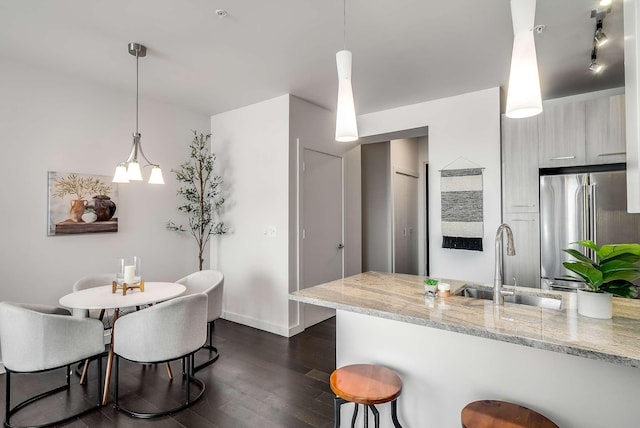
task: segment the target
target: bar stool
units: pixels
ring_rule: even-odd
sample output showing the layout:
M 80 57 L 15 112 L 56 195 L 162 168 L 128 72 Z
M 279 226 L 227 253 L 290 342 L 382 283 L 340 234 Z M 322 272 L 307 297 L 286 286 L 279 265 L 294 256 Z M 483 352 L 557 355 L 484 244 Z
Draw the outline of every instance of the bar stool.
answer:
M 352 419 L 351 428 L 355 427 L 359 404 L 364 404 L 364 427 L 368 428 L 368 410 L 370 409 L 374 415 L 375 427 L 379 428 L 379 413 L 374 405 L 391 402 L 391 416 L 395 428 L 402 428 L 397 417 L 397 398 L 400 394 L 402 389 L 402 382 L 398 375 L 391 370 L 381 366 L 368 364 L 356 364 L 342 367 L 333 371 L 330 377 L 330 387 L 335 394 L 334 405 L 335 428 L 340 426 L 340 406 L 347 402 L 356 403 Z
M 507 402 L 495 400 L 479 400 L 466 405 L 461 412 L 461 420 L 463 428 L 559 428 L 556 424 L 544 416 L 528 408 L 515 404 Z

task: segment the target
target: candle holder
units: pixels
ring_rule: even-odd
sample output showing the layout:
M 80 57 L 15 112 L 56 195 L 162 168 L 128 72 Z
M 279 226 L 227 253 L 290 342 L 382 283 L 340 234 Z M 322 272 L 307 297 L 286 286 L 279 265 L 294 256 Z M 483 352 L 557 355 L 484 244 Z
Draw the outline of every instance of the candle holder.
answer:
M 127 290 L 138 289 L 142 292 L 144 292 L 144 281 L 140 275 L 140 258 L 136 255 L 131 257 L 119 258 L 119 269 L 116 277 L 116 281 L 112 281 L 112 293 L 115 294 L 117 290 L 122 290 L 123 296 L 127 294 Z

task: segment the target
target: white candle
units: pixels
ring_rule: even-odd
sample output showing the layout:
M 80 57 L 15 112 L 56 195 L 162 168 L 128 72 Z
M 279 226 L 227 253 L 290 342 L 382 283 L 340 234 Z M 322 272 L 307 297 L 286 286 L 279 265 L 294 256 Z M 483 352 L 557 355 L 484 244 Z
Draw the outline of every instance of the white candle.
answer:
M 128 265 L 124 267 L 124 282 L 128 284 L 133 284 L 135 280 L 135 266 L 131 265 Z

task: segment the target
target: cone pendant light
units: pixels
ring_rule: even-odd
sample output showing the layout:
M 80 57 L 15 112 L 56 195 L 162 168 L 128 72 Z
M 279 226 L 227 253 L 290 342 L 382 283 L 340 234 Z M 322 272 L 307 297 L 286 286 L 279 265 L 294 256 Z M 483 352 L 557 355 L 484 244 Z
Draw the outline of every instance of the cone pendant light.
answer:
M 514 35 L 506 108 L 506 116 L 512 118 L 523 118 L 537 115 L 542 112 L 542 104 L 534 36 L 534 27 L 536 0 L 511 0 L 511 7 Z
M 336 53 L 336 57 L 338 80 L 338 97 L 336 115 L 336 132 L 335 139 L 339 142 L 352 142 L 358 140 L 358 135 L 355 108 L 351 79 L 352 59 L 352 53 L 345 49 Z M 344 41 L 346 46 L 346 0 L 344 0 L 343 5 L 344 33 Z

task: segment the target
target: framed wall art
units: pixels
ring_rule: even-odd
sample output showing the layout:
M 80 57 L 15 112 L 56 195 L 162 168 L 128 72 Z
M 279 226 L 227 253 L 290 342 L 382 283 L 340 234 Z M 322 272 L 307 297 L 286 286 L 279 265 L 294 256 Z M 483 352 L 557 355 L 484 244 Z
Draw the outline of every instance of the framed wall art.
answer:
M 118 232 L 117 208 L 118 200 L 118 189 L 117 184 L 111 182 L 111 177 L 107 176 L 66 172 L 48 171 L 48 236 L 93 233 Z

